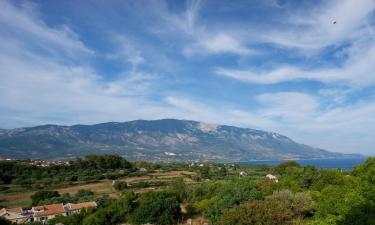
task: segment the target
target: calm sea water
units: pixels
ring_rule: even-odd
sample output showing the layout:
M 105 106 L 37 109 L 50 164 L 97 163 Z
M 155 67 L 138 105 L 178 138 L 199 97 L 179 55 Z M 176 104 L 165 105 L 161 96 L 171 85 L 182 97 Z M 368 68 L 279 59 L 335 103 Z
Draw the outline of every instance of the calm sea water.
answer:
M 324 168 L 340 168 L 346 170 L 350 169 L 355 166 L 364 162 L 368 158 L 354 158 L 350 159 L 310 159 L 296 160 L 299 164 L 304 165 L 313 165 L 317 167 Z M 263 164 L 274 165 L 283 162 L 282 160 L 264 160 L 260 161 L 256 161 L 240 162 L 240 164 Z

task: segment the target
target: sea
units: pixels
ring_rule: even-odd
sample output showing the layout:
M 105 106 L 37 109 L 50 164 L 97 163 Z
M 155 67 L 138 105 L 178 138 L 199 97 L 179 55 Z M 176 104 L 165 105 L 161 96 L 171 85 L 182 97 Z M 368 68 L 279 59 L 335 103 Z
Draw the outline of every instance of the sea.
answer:
M 365 157 L 361 158 L 348 158 L 316 159 L 306 159 L 294 160 L 296 161 L 301 165 L 312 165 L 321 168 L 337 168 L 345 170 L 349 170 L 358 165 L 366 161 L 368 159 Z M 284 162 L 283 160 L 255 160 L 257 161 L 238 162 L 241 164 L 260 164 L 275 165 Z

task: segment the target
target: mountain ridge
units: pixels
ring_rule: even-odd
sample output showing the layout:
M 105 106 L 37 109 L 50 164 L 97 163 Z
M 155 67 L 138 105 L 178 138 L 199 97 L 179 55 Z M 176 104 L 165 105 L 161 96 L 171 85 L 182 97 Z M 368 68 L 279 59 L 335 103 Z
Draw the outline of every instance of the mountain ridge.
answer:
M 88 125 L 79 124 L 70 126 L 49 124 L 31 127 L 8 129 L 0 129 L 0 156 L 15 158 L 65 159 L 79 157 L 88 154 L 119 154 L 131 160 L 146 160 L 169 161 L 194 160 L 227 161 L 261 160 L 272 159 L 300 159 L 323 158 L 337 158 L 354 157 L 360 155 L 336 153 L 298 143 L 283 135 L 273 132 L 269 132 L 248 128 L 242 128 L 226 125 L 212 124 L 189 120 L 162 119 L 160 120 L 137 120 L 125 122 L 111 122 Z

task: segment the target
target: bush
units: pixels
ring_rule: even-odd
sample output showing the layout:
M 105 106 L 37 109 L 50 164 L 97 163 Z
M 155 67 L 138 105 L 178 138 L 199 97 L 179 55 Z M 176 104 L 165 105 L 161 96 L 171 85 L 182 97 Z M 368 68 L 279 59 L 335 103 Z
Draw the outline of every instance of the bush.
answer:
M 15 223 L 13 223 L 10 221 L 2 217 L 0 217 L 0 224 L 3 225 L 15 225 Z
M 113 186 L 115 190 L 120 191 L 121 191 L 128 188 L 128 186 L 126 182 L 122 181 L 116 181 Z
M 33 206 L 37 206 L 39 203 L 39 202 L 50 199 L 50 198 L 59 197 L 60 197 L 60 195 L 57 191 L 53 191 L 43 190 L 42 191 L 38 191 L 34 193 L 31 197 Z
M 88 215 L 90 216 L 85 217 L 82 224 L 85 225 L 116 225 L 122 222 L 126 222 L 128 217 L 129 213 L 133 210 L 135 197 L 134 193 L 130 194 L 123 198 L 114 202 L 113 202 L 108 206 L 104 208 L 99 208 L 95 213 Z
M 178 201 L 178 197 L 174 192 L 166 191 L 162 191 L 158 192 L 149 192 L 142 195 L 140 201 L 140 205 L 130 214 L 129 223 L 137 225 L 149 223 L 159 225 L 165 225 L 174 224 L 175 220 L 180 216 L 180 202 Z
M 279 174 L 282 175 L 286 172 L 287 168 L 295 167 L 299 168 L 300 167 L 300 163 L 299 165 L 296 161 L 286 161 L 282 163 L 281 163 L 274 168 L 274 171 Z

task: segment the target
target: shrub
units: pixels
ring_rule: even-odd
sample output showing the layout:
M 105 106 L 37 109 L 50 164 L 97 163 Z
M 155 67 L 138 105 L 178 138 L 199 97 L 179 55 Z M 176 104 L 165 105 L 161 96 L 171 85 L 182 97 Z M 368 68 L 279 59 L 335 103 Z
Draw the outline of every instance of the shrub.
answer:
M 43 191 L 38 191 L 34 193 L 31 197 L 32 201 L 32 205 L 34 206 L 38 205 L 41 201 L 56 197 L 60 197 L 60 195 L 57 191 L 41 190 Z
M 140 200 L 140 204 L 131 214 L 129 218 L 129 223 L 137 225 L 149 223 L 159 225 L 166 225 L 173 224 L 180 215 L 180 204 L 178 200 L 178 196 L 174 193 L 169 191 L 162 191 L 158 192 L 149 192 L 142 195 Z
M 116 181 L 113 186 L 115 189 L 115 190 L 120 191 L 121 191 L 128 188 L 128 186 L 126 182 L 122 181 Z

